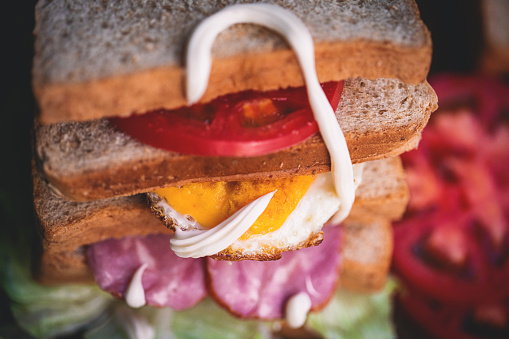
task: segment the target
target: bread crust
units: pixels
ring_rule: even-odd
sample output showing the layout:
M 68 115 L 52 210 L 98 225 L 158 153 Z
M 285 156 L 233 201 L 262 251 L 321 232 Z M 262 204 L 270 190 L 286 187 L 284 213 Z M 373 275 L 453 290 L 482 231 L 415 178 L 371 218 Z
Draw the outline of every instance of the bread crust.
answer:
M 330 157 L 324 146 L 320 136 L 315 136 L 304 143 L 276 153 L 265 156 L 246 158 L 213 158 L 170 154 L 152 159 L 140 161 L 136 159 L 120 164 L 112 164 L 107 170 L 98 170 L 76 175 L 63 176 L 58 174 L 54 175 L 52 169 L 43 164 L 45 179 L 52 183 L 52 188 L 67 198 L 76 201 L 88 201 L 135 194 L 154 190 L 161 187 L 178 186 L 193 182 L 229 181 L 269 179 L 274 179 L 297 175 L 313 175 L 330 171 Z M 375 160 L 391 156 L 396 156 L 407 150 L 414 148 L 417 144 L 413 139 L 408 140 L 403 136 L 397 142 L 386 144 L 376 144 L 362 143 L 367 138 L 357 138 L 349 141 L 353 163 Z M 147 175 L 139 176 L 139 173 L 146 173 Z
M 54 173 L 52 169 L 43 163 L 45 179 L 49 181 L 54 189 L 67 198 L 76 201 L 88 201 L 135 194 L 151 191 L 161 187 L 178 186 L 193 182 L 229 181 L 269 179 L 283 178 L 295 175 L 313 175 L 330 171 L 330 157 L 320 136 L 315 136 L 302 144 L 265 156 L 247 158 L 233 157 L 216 158 L 169 154 L 151 159 L 140 161 L 136 159 L 120 164 L 112 164 L 108 169 L 92 171 L 76 175 L 71 174 L 64 176 Z M 357 137 L 347 136 L 352 162 L 357 163 L 375 160 L 398 155 L 416 147 L 420 136 L 400 136 L 398 140 L 392 143 L 363 142 L 371 137 L 362 135 Z
M 144 196 L 132 196 L 92 205 L 87 203 L 75 204 L 55 195 L 44 185 L 40 179 L 34 178 L 34 198 L 35 208 L 38 218 L 38 228 L 41 241 L 41 249 L 34 268 L 36 279 L 43 284 L 89 283 L 93 282 L 93 276 L 86 262 L 86 246 L 106 239 L 137 235 L 142 236 L 150 234 L 173 234 L 167 229 L 149 212 Z M 62 216 L 56 215 L 60 213 L 66 214 Z M 62 209 L 52 209 L 58 206 Z
M 343 225 L 342 251 L 343 257 L 343 265 L 341 275 L 341 283 L 343 288 L 361 293 L 376 292 L 382 289 L 385 284 L 390 265 L 393 248 L 393 232 L 391 224 L 386 220 L 364 216 L 364 218 L 353 222 L 348 222 Z M 366 247 L 364 244 L 370 244 Z
M 216 157 L 194 156 L 165 151 L 144 145 L 116 130 L 104 120 L 91 122 L 59 124 L 36 126 L 37 158 L 47 181 L 64 196 L 71 200 L 86 201 L 146 192 L 161 187 L 182 185 L 190 182 L 252 180 L 270 178 L 279 178 L 297 174 L 315 174 L 330 171 L 330 157 L 319 133 L 300 144 L 268 155 L 253 157 Z M 353 164 L 398 155 L 417 146 L 421 131 L 437 106 L 435 93 L 427 83 L 415 86 L 407 85 L 397 81 L 382 80 L 372 81 L 357 79 L 347 81 L 336 116 L 345 136 Z
M 63 121 L 83 121 L 112 116 L 124 116 L 160 108 L 175 108 L 186 104 L 183 81 L 185 71 L 184 58 L 187 40 L 194 29 L 205 18 L 230 5 L 253 2 L 248 0 L 230 0 L 199 2 L 162 0 L 155 2 L 126 1 L 115 4 L 106 2 L 90 5 L 85 2 L 64 3 L 57 1 L 41 0 L 36 7 L 35 52 L 33 71 L 33 89 L 39 105 L 41 123 L 48 124 Z M 362 0 L 308 1 L 266 0 L 266 2 L 288 9 L 302 20 L 314 39 L 317 75 L 321 81 L 340 80 L 359 76 L 370 79 L 381 78 L 397 78 L 404 82 L 414 84 L 424 82 L 430 66 L 432 45 L 429 32 L 421 20 L 417 6 L 413 0 L 379 0 L 366 2 Z M 293 52 L 283 38 L 271 31 L 256 25 L 243 24 L 230 27 L 219 35 L 212 49 L 213 63 L 209 86 L 202 100 L 207 101 L 219 95 L 249 89 L 265 90 L 303 85 L 302 76 Z
M 63 121 L 84 121 L 116 116 L 128 116 L 132 114 L 140 114 L 160 108 L 171 109 L 187 105 L 184 89 L 184 70 L 180 67 L 159 67 L 135 73 L 116 75 L 84 82 L 70 83 L 40 83 L 34 82 L 33 87 L 39 106 L 39 119 L 41 123 L 48 124 Z M 320 82 L 359 77 L 370 79 L 385 78 L 397 78 L 406 83 L 415 84 L 424 82 L 428 73 L 431 60 L 431 43 L 419 48 L 403 48 L 390 43 L 367 41 L 360 40 L 337 43 L 320 43 L 315 47 L 316 69 Z M 250 89 L 263 91 L 304 85 L 302 74 L 292 50 L 278 50 L 261 54 L 252 53 L 228 58 L 214 60 L 210 78 L 206 92 L 200 101 L 207 102 L 221 95 Z

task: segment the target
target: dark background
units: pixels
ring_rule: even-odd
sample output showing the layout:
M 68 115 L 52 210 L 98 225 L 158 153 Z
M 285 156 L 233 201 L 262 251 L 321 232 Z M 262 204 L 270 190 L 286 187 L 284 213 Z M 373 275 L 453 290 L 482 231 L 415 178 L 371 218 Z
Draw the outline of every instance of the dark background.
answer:
M 30 150 L 31 128 L 35 107 L 30 84 L 31 61 L 33 53 L 33 37 L 32 32 L 34 24 L 33 10 L 36 0 L 21 0 L 4 2 L 0 11 L 0 70 L 0 82 L 2 86 L 0 93 L 0 225 L 4 230 L 17 224 L 33 223 L 30 171 Z M 476 72 L 482 49 L 482 40 L 480 16 L 478 0 L 417 0 L 421 15 L 431 32 L 434 46 L 431 74 L 445 71 L 464 72 Z M 0 337 L 9 338 L 21 338 L 22 334 L 14 327 L 8 306 L 8 301 L 4 292 L 0 289 Z
M 17 225 L 23 225 L 34 224 L 33 220 L 30 165 L 31 157 L 30 145 L 31 139 L 31 128 L 35 107 L 30 84 L 31 64 L 33 52 L 33 35 L 34 17 L 33 10 L 36 0 L 17 0 L 3 2 L 0 11 L 0 160 L 0 218 L 1 236 L 9 236 Z M 0 338 L 8 339 L 13 338 L 30 338 L 14 326 L 14 321 L 9 309 L 9 302 L 4 292 L 0 287 Z

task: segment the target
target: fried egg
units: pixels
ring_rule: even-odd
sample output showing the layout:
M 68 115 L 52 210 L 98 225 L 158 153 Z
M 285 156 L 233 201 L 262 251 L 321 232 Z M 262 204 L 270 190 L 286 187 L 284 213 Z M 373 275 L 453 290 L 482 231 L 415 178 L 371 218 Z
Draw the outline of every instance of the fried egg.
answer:
M 197 224 L 201 227 L 213 227 L 255 199 L 269 192 L 276 191 L 269 205 L 247 232 L 227 248 L 213 256 L 218 259 L 233 260 L 253 259 L 258 260 L 272 260 L 280 258 L 282 252 L 319 244 L 322 240 L 321 228 L 340 207 L 340 201 L 335 192 L 331 172 L 314 176 L 296 176 L 283 179 L 254 181 L 248 182 L 192 184 L 158 190 L 148 196 L 152 201 L 152 209 L 156 214 L 168 227 L 186 229 L 195 228 Z

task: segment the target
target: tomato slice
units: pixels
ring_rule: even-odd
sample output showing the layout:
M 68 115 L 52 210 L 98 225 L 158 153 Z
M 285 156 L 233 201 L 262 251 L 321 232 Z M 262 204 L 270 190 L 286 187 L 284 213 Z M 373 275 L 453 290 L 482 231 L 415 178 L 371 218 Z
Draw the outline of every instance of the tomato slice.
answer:
M 395 242 L 393 265 L 395 271 L 407 285 L 423 295 L 449 305 L 471 307 L 489 302 L 495 303 L 509 297 L 509 124 L 505 123 L 509 109 L 509 87 L 484 78 L 457 78 L 446 76 L 432 82 L 442 106 L 425 130 L 418 150 L 403 155 L 411 196 L 408 210 L 404 220 L 395 224 L 394 234 Z
M 198 104 L 173 110 L 162 109 L 131 117 L 110 119 L 119 129 L 146 144 L 156 147 L 182 153 L 210 156 L 255 156 L 271 153 L 299 143 L 318 132 L 318 128 L 309 104 L 305 87 L 264 92 L 248 91 L 225 95 L 205 104 Z M 321 85 L 334 111 L 338 106 L 344 82 L 329 82 Z
M 493 262 L 490 249 L 484 249 L 478 242 L 476 238 L 476 229 L 468 226 L 468 221 L 452 218 L 445 222 L 443 218 L 438 219 L 429 217 L 428 222 L 418 225 L 414 223 L 402 224 L 395 228 L 395 241 L 394 264 L 396 273 L 400 275 L 405 283 L 422 292 L 439 300 L 453 303 L 457 305 L 470 305 L 486 301 L 495 301 L 509 295 L 508 283 L 509 279 L 507 260 L 501 265 Z M 446 236 L 443 246 L 453 246 L 453 253 L 458 253 L 454 249 L 460 247 L 460 251 L 466 254 L 463 262 L 449 262 L 441 259 L 451 252 L 446 250 L 446 254 L 436 253 L 438 248 L 427 249 L 428 244 L 437 231 L 449 228 L 457 229 L 453 223 L 462 223 L 459 232 L 464 235 L 464 240 L 459 242 L 450 236 L 452 232 L 445 232 Z

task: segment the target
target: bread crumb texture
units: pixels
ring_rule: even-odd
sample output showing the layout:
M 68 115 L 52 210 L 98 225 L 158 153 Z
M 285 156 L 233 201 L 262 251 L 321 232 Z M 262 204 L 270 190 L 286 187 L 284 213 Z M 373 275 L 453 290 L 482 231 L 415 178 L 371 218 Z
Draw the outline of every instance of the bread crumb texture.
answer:
M 346 81 L 336 116 L 341 127 L 351 145 L 358 144 L 357 140 L 363 140 L 367 146 L 400 142 L 401 138 L 409 140 L 413 135 L 418 135 L 426 123 L 432 111 L 436 109 L 437 101 L 435 93 L 427 83 L 418 85 L 408 85 L 396 80 L 382 79 L 373 81 L 365 79 L 352 79 Z M 37 126 L 36 131 L 36 141 L 37 153 L 46 171 L 54 172 L 54 177 L 62 177 L 68 175 L 80 175 L 98 168 L 107 170 L 113 162 L 117 164 L 129 162 L 134 159 L 139 163 L 162 157 L 178 157 L 177 153 L 154 148 L 137 141 L 111 126 L 108 120 L 103 119 L 87 122 L 71 122 Z M 366 153 L 358 157 L 378 158 L 374 155 Z
M 424 109 L 436 110 L 436 96 L 427 84 L 415 85 L 408 85 L 394 79 L 384 79 L 370 80 L 357 78 L 346 81 L 339 106 L 336 112 L 336 116 L 341 127 L 345 131 L 354 131 L 358 134 L 367 134 L 377 132 L 383 129 L 387 130 L 394 130 L 401 126 L 418 125 L 423 116 L 419 112 Z
M 36 7 L 36 37 L 33 73 L 35 83 L 82 82 L 113 75 L 126 74 L 164 66 L 181 66 L 186 39 L 200 21 L 223 8 L 232 4 L 251 2 L 230 0 L 214 1 L 173 1 L 169 0 L 123 1 L 87 1 L 41 0 Z M 425 44 L 428 38 L 426 29 L 419 18 L 419 13 L 413 0 L 378 0 L 288 1 L 268 1 L 290 10 L 300 17 L 309 29 L 316 43 L 343 40 L 370 40 L 393 43 L 410 48 Z M 265 29 L 251 25 L 236 25 L 221 34 L 214 45 L 213 52 L 216 57 L 224 58 L 252 51 L 261 52 L 288 48 L 286 43 L 275 34 L 266 34 Z M 240 39 L 248 34 L 249 39 Z

